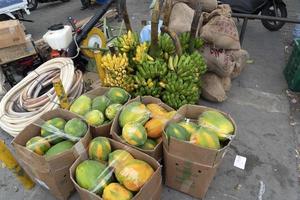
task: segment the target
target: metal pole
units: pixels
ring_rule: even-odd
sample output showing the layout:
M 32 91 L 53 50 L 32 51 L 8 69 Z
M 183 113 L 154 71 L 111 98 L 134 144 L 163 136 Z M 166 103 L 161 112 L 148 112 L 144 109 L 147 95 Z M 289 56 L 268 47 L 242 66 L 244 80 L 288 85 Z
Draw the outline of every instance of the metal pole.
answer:
M 240 35 L 240 42 L 241 46 L 242 46 L 244 38 L 247 25 L 248 22 L 248 18 L 244 18 L 241 30 Z
M 285 18 L 269 16 L 259 15 L 244 14 L 236 13 L 232 13 L 232 17 L 241 18 L 247 18 L 253 20 L 262 20 L 279 21 L 289 23 L 291 23 L 300 24 L 300 20 L 296 19 Z

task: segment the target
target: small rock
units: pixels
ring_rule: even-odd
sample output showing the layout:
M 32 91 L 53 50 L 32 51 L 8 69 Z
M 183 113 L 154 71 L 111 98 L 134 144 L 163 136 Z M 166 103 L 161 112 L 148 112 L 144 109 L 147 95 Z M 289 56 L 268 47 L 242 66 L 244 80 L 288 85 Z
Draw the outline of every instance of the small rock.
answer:
M 14 186 L 14 191 L 17 192 L 19 191 L 19 188 L 16 186 Z
M 243 187 L 242 186 L 241 184 L 237 184 L 234 188 L 235 190 L 239 190 Z

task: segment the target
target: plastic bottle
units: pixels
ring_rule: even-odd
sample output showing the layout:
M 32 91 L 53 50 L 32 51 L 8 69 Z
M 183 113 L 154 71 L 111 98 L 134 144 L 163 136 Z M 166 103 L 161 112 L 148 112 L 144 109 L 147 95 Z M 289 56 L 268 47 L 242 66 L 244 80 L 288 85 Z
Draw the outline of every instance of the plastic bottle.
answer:
M 297 39 L 295 38 L 300 39 L 300 24 L 296 24 L 293 32 L 294 39 Z M 298 14 L 297 19 L 300 20 L 300 15 L 299 16 Z

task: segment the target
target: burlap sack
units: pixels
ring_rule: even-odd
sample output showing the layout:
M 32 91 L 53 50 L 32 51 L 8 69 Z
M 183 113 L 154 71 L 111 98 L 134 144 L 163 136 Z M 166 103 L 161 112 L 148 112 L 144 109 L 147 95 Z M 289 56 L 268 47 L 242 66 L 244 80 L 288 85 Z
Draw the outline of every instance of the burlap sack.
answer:
M 204 57 L 206 61 L 207 67 L 209 72 L 213 72 L 217 74 L 218 76 L 223 77 L 229 77 L 232 73 L 234 69 L 235 64 L 233 58 L 231 54 L 227 54 L 229 53 L 227 51 L 223 49 L 219 49 L 215 48 L 211 45 L 205 45 L 201 52 Z
M 223 87 L 225 91 L 226 92 L 230 91 L 231 87 L 231 77 L 224 77 L 222 78 L 221 79 L 221 80 Z
M 191 26 L 193 19 L 194 13 L 195 11 L 186 4 L 184 3 L 176 3 L 173 7 L 170 17 L 169 24 L 169 29 L 174 31 L 178 34 L 185 32 L 187 32 L 191 30 Z
M 202 78 L 202 91 L 201 96 L 205 99 L 214 102 L 222 102 L 226 100 L 227 98 L 226 93 L 224 89 L 223 84 L 221 80 L 216 74 L 212 73 L 206 73 Z
M 203 14 L 203 25 L 200 31 L 200 36 L 207 42 L 221 49 L 239 49 L 241 48 L 239 38 L 239 34 L 236 26 L 234 21 L 230 16 L 231 10 L 229 13 L 228 6 L 218 6 L 218 9 L 213 11 L 213 12 L 208 14 L 206 13 Z
M 188 4 L 191 8 L 195 9 L 195 5 L 197 5 L 197 2 L 200 1 L 200 2 L 202 6 L 202 10 L 206 12 L 210 12 L 216 9 L 218 4 L 217 1 L 217 0 L 173 0 L 174 3 L 182 2 Z
M 231 56 L 233 59 L 235 64 L 234 69 L 231 75 L 231 78 L 235 78 L 239 76 L 244 69 L 247 63 L 248 58 L 249 60 L 249 55 L 247 51 L 242 49 L 239 50 L 231 51 L 230 52 Z

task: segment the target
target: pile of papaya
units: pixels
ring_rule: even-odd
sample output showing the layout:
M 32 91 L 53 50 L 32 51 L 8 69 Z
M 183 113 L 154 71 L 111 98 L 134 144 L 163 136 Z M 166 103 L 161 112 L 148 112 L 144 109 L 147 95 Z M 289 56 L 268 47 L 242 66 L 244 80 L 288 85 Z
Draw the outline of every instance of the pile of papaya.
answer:
M 26 142 L 26 148 L 34 152 L 47 158 L 57 155 L 66 151 L 72 148 L 75 143 L 81 138 L 84 137 L 88 130 L 88 125 L 82 120 L 78 118 L 74 118 L 67 121 L 60 117 L 56 117 L 46 121 L 41 127 L 40 136 L 36 136 L 32 138 Z
M 111 87 L 108 92 L 104 95 L 97 96 L 93 99 L 85 95 L 82 95 L 75 100 L 70 107 L 70 111 L 79 115 L 85 118 L 86 122 L 91 126 L 98 127 L 109 123 L 113 120 L 117 113 L 122 107 L 130 98 L 130 96 L 124 89 L 116 87 Z
M 160 105 L 152 103 L 146 105 L 141 102 L 131 102 L 122 108 L 118 121 L 122 129 L 121 138 L 127 143 L 131 145 L 135 146 L 144 150 L 154 150 L 156 146 L 161 140 L 162 134 L 165 126 L 170 119 L 175 115 L 176 111 L 168 111 Z
M 169 123 L 164 132 L 167 138 L 173 137 L 178 140 L 190 142 L 192 144 L 205 148 L 213 149 L 217 150 L 222 148 L 222 144 L 227 144 L 225 143 L 232 139 L 235 129 L 233 123 L 225 116 L 221 113 L 215 110 L 209 110 L 204 112 L 199 116 L 197 120 L 193 120 L 187 119 L 188 120 L 183 120 L 177 123 Z
M 89 159 L 82 162 L 76 167 L 75 174 L 75 178 L 77 183 L 80 187 L 98 195 L 104 200 L 129 200 L 133 198 L 135 193 L 137 193 L 150 178 L 154 174 L 154 170 L 146 161 L 135 159 L 128 151 L 121 149 L 112 150 L 110 142 L 106 137 L 96 137 L 89 143 L 88 151 Z

